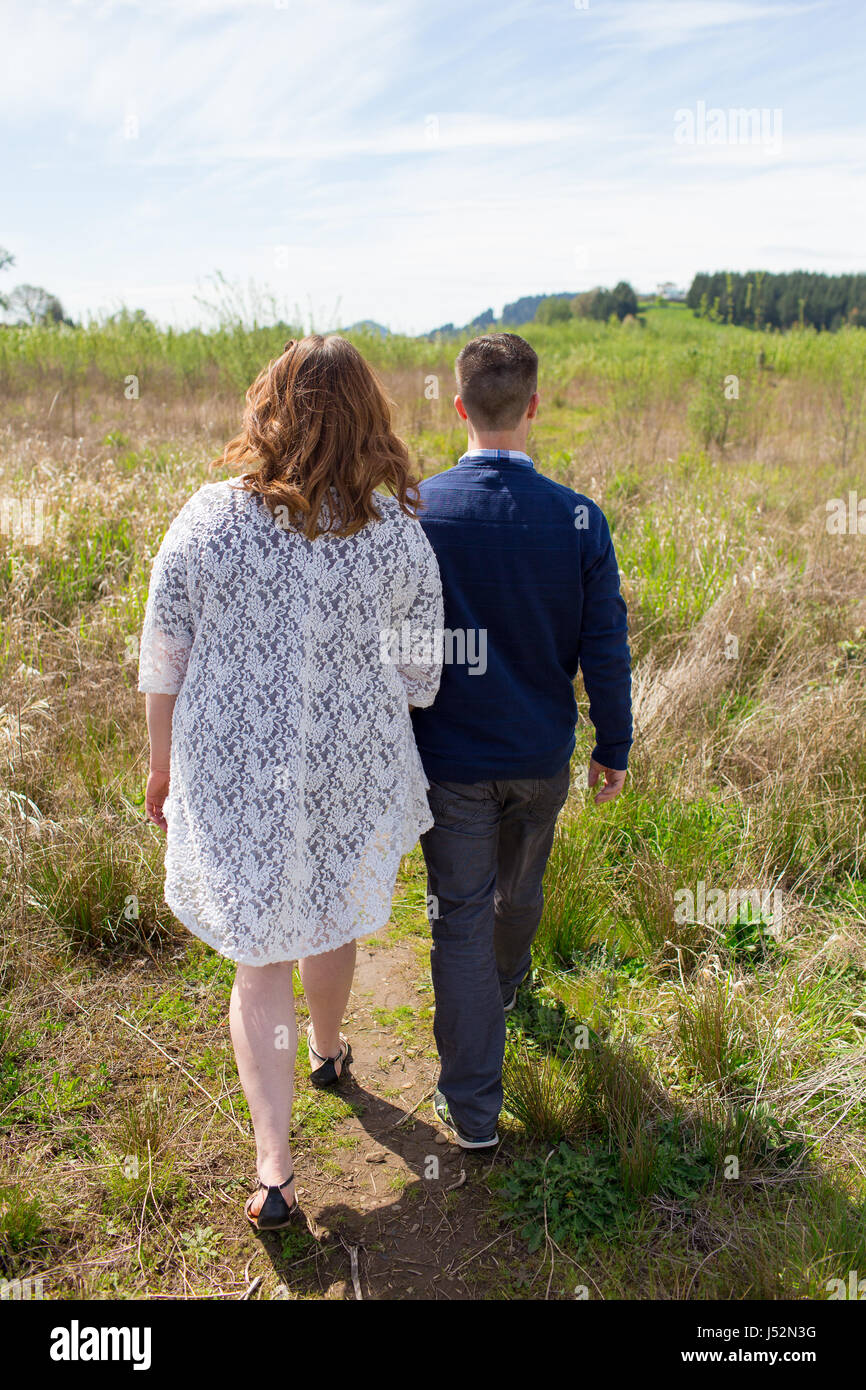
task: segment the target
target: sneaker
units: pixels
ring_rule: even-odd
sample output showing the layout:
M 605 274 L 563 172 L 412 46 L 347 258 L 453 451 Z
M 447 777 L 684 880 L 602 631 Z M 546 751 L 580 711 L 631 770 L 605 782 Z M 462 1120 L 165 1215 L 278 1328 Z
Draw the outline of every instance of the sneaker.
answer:
M 514 1010 L 516 1004 L 518 991 L 516 987 L 509 1001 L 504 1003 L 503 1007 L 506 1014 Z
M 498 1134 L 494 1132 L 490 1137 L 471 1138 L 462 1134 L 450 1117 L 446 1098 L 441 1092 L 437 1090 L 434 1097 L 433 1104 L 434 1111 L 438 1119 L 451 1133 L 459 1146 L 468 1150 L 477 1150 L 495 1147 L 500 1143 Z

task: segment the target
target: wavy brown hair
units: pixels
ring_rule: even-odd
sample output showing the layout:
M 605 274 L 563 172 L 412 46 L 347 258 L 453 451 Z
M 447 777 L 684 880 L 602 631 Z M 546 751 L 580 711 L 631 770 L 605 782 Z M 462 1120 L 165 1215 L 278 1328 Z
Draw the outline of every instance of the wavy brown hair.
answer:
M 392 431 L 390 405 L 376 376 L 357 349 L 340 335 L 313 335 L 287 342 L 283 354 L 262 370 L 247 391 L 242 431 L 226 445 L 222 456 L 212 464 L 243 468 L 242 483 L 246 490 L 262 498 L 272 512 L 284 506 L 290 524 L 311 540 L 321 534 L 351 536 L 380 515 L 373 500 L 374 489 L 384 485 L 398 500 L 403 511 L 414 517 L 419 503 L 416 480 L 411 474 L 407 445 Z

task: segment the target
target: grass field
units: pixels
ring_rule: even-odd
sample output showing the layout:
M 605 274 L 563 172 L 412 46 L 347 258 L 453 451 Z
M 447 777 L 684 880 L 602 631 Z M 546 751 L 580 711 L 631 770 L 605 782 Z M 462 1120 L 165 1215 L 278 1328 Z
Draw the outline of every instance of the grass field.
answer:
M 509 1023 L 504 1154 L 452 1191 L 439 1191 L 407 1161 L 393 1173 L 387 1201 L 413 1220 L 420 1263 L 431 1204 L 456 1229 L 471 1214 L 474 1240 L 450 1297 L 825 1299 L 853 1271 L 866 1278 L 866 887 L 863 880 L 866 771 L 866 530 L 828 531 L 828 502 L 866 490 L 866 332 L 761 334 L 703 321 L 672 305 L 648 310 L 645 325 L 570 324 L 524 330 L 542 357 L 542 411 L 530 445 L 539 469 L 596 498 L 610 520 L 630 610 L 637 736 L 625 795 L 597 809 L 581 786 L 593 736 L 582 718 L 571 793 L 551 861 L 533 979 Z M 142 819 L 146 740 L 135 661 L 151 560 L 167 524 L 238 427 L 243 388 L 288 334 L 231 321 L 213 333 L 164 334 L 138 324 L 0 331 L 0 480 L 2 927 L 0 959 L 0 1276 L 44 1280 L 46 1297 L 243 1297 L 255 1243 L 244 1228 L 240 1197 L 253 1170 L 251 1132 L 225 1026 L 231 968 L 176 925 L 161 900 L 161 835 Z M 361 1101 L 322 1098 L 300 1079 L 295 1157 L 318 1217 L 318 1233 L 279 1249 L 254 1296 L 316 1298 L 341 1294 L 339 1224 L 322 1219 L 326 1185 L 366 1170 Z M 397 1084 L 388 1059 L 367 1077 L 368 1104 L 422 1094 L 432 1071 L 423 876 L 417 851 L 404 862 L 391 926 L 377 948 L 410 971 L 404 1002 L 357 1001 L 359 1023 L 413 1059 Z M 456 342 L 357 338 L 395 400 L 397 426 L 425 474 L 451 465 L 465 444 L 450 403 Z M 373 1296 L 421 1297 L 409 1275 L 370 1287 Z M 423 1104 L 399 1133 L 422 1124 Z

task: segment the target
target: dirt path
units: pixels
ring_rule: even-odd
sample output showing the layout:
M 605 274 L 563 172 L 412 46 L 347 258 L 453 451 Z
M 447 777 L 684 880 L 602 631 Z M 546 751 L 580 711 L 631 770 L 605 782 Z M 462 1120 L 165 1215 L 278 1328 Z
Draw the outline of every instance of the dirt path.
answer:
M 251 1237 L 254 1246 L 270 1255 L 273 1276 L 293 1295 L 357 1298 L 352 1276 L 353 1249 L 357 1256 L 358 1283 L 363 1299 L 465 1299 L 479 1296 L 477 1290 L 501 1265 L 491 1257 L 512 1245 L 512 1234 L 491 1215 L 486 1179 L 499 1158 L 469 1156 L 448 1140 L 432 1113 L 431 1101 L 437 1070 L 432 1039 L 432 994 L 418 987 L 421 968 L 417 948 L 405 940 L 386 945 L 375 941 L 361 946 L 346 1030 L 352 1045 L 351 1082 L 340 1092 L 357 1111 L 338 1122 L 324 1162 L 320 1147 L 297 1146 L 300 1201 L 317 1244 L 300 1263 L 280 1259 L 277 1237 Z M 261 1289 L 263 1297 L 281 1296 L 266 1278 Z M 250 1277 L 266 1271 L 260 1257 L 250 1266 Z

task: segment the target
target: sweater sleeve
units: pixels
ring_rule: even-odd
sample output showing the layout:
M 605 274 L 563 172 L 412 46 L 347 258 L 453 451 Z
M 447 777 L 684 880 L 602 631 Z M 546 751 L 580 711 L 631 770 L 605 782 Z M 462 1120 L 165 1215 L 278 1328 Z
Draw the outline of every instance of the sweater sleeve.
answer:
M 586 554 L 583 571 L 583 607 L 580 640 L 580 667 L 589 701 L 589 713 L 596 732 L 596 743 L 591 757 L 602 765 L 615 770 L 625 770 L 632 741 L 631 683 L 626 604 L 621 595 L 618 565 L 606 517 L 599 511 L 599 526 L 591 531 L 598 543 Z

